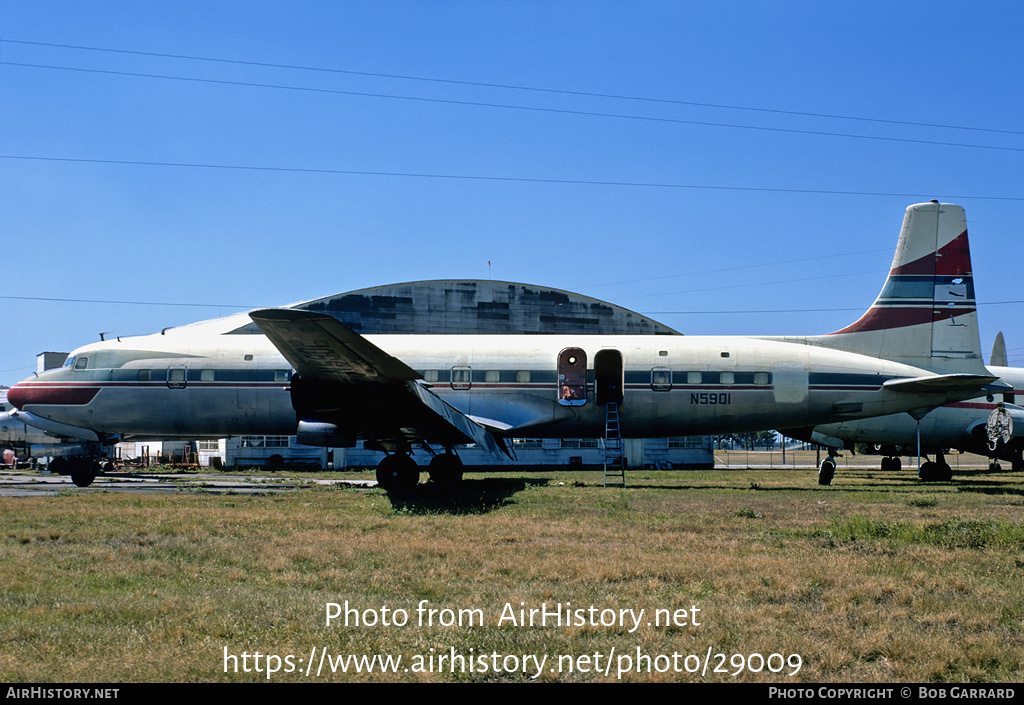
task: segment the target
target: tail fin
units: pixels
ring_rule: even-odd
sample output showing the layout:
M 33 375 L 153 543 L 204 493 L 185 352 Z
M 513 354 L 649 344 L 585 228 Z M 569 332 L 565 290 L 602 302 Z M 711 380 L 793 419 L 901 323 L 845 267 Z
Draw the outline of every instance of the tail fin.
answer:
M 997 334 L 994 341 L 989 364 L 995 366 L 1008 367 L 1008 362 L 1007 353 L 1003 334 L 1000 330 Z
M 934 201 L 907 207 L 890 273 L 881 292 L 869 310 L 855 323 L 828 335 L 809 338 L 811 344 L 840 349 L 893 360 L 940 372 L 978 372 L 983 370 L 972 270 L 964 209 L 960 206 Z

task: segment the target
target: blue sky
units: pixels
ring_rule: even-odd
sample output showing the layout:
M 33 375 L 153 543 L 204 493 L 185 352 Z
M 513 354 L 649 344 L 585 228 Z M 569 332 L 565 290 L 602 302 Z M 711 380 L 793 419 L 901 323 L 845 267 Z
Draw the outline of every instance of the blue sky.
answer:
M 842 328 L 871 303 L 884 281 L 906 206 L 935 197 L 967 209 L 985 357 L 997 330 L 1004 330 L 1012 362 L 1024 366 L 1024 293 L 1021 289 L 1024 140 L 1024 11 L 1014 2 L 393 2 L 0 2 L 0 239 L 2 250 L 0 383 L 11 384 L 32 373 L 38 351 L 72 349 L 106 334 L 138 334 L 260 306 L 277 305 L 386 283 L 439 278 L 491 278 L 571 289 L 646 313 L 688 334 L 819 334 Z

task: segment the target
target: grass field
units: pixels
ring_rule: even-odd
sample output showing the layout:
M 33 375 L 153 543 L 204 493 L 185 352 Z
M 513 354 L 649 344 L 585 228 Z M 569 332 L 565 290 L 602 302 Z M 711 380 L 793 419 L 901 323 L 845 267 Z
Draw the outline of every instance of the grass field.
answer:
M 427 681 L 653 681 L 839 682 L 1020 681 L 1024 673 L 1024 476 L 963 463 L 953 483 L 921 485 L 910 470 L 882 474 L 875 458 L 842 459 L 832 487 L 818 487 L 813 470 L 769 467 L 682 471 L 630 471 L 627 488 L 605 488 L 595 473 L 470 474 L 457 492 L 425 484 L 406 494 L 309 482 L 316 474 L 289 481 L 286 491 L 247 495 L 211 490 L 200 481 L 182 483 L 180 491 L 157 495 L 74 489 L 43 497 L 0 497 L 0 682 Z M 530 626 L 528 612 L 545 606 L 563 619 Z M 348 654 L 401 658 L 401 663 L 339 661 Z M 770 461 L 733 454 L 728 462 L 761 466 L 781 463 Z

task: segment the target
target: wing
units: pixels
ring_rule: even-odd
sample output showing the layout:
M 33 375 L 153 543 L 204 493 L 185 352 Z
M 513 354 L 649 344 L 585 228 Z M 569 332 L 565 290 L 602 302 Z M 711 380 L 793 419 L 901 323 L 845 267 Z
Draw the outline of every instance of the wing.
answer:
M 356 384 L 383 384 L 421 379 L 420 375 L 402 362 L 377 347 L 333 317 L 313 312 L 289 309 L 267 309 L 249 313 L 251 317 L 303 379 Z
M 475 442 L 495 455 L 508 454 L 507 447 L 484 427 L 443 400 L 421 382 L 421 375 L 400 360 L 374 345 L 332 316 L 296 309 L 262 309 L 249 315 L 298 373 L 292 387 L 293 404 L 300 418 L 327 421 L 375 440 L 384 447 L 394 448 L 403 443 L 426 441 L 447 446 Z

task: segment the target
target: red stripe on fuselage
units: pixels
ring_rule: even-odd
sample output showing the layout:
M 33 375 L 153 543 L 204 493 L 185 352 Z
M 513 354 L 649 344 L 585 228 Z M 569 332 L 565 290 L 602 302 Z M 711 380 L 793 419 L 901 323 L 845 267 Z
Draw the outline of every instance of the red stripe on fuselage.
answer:
M 25 383 L 17 384 L 8 391 L 7 400 L 17 408 L 24 409 L 26 405 L 40 404 L 51 405 L 85 405 L 91 402 L 101 388 L 97 386 L 57 385 Z

